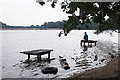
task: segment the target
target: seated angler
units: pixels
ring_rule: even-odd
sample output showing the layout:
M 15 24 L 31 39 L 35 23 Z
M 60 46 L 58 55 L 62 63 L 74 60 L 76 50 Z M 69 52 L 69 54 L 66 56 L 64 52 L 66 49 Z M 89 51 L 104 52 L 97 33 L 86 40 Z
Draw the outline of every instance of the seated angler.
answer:
M 86 32 L 85 31 L 83 39 L 86 41 L 88 41 L 88 36 Z

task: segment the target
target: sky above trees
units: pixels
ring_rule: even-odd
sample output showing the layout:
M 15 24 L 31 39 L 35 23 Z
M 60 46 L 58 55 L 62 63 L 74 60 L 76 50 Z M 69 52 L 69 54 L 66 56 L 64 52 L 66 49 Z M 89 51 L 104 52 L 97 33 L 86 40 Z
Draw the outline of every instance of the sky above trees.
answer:
M 51 7 L 51 3 L 49 2 L 44 5 L 46 6 L 41 6 L 37 3 L 36 2 L 35 0 L 0 0 L 0 21 L 9 25 L 18 26 L 22 26 L 37 25 L 41 25 L 45 22 L 52 21 L 56 22 L 54 21 L 60 21 L 69 19 L 67 17 L 68 14 L 67 14 L 64 12 L 63 11 L 61 8 L 60 3 L 58 3 L 54 9 Z

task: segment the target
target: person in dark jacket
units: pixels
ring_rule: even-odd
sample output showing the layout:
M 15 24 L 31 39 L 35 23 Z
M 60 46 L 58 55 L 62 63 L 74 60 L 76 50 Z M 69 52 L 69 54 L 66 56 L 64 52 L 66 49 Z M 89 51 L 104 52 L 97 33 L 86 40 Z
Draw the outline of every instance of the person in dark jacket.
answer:
M 84 37 L 83 37 L 85 41 L 88 41 L 88 36 L 86 32 L 84 33 Z

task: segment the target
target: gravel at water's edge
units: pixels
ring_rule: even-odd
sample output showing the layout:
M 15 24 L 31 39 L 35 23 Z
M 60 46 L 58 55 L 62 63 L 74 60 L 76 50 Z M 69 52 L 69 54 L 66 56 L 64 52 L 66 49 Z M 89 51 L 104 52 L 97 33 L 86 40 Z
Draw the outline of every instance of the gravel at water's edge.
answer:
M 120 79 L 120 67 L 119 69 L 118 64 L 120 64 L 119 60 L 120 62 L 120 57 L 117 58 L 115 58 L 110 61 L 107 65 L 108 66 L 101 67 L 86 71 L 82 73 L 77 74 L 73 74 L 73 75 L 69 77 L 69 79 L 74 78 L 118 78 L 118 75 Z

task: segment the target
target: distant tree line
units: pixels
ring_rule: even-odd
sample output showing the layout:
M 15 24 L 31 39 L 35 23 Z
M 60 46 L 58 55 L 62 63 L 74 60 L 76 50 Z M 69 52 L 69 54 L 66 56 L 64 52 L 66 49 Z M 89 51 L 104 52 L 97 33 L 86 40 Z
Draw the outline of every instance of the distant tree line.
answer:
M 42 28 L 46 27 L 44 28 L 58 28 L 62 29 L 63 28 L 65 23 L 67 22 L 63 20 L 64 21 L 51 22 L 46 22 L 42 25 L 41 26 Z M 81 29 L 84 30 L 82 29 L 87 30 L 89 29 L 90 30 L 94 30 L 98 28 L 98 24 L 97 24 L 92 21 L 90 22 L 92 23 L 88 23 L 83 25 L 80 24 L 77 26 L 78 27 L 73 29 Z
M 47 29 L 52 28 L 63 29 L 64 25 L 66 22 L 67 21 L 62 20 L 64 21 L 50 22 L 45 22 L 45 23 L 41 25 L 37 25 L 25 26 L 12 26 L 8 25 L 5 23 L 0 22 L 2 26 L 2 28 L 42 28 L 42 29 L 46 28 Z M 97 28 L 98 24 L 97 24 L 92 21 L 91 20 L 91 24 L 88 23 L 83 25 L 79 25 L 78 24 L 77 29 L 87 30 L 85 29 L 92 30 L 93 30 Z M 75 27 L 75 29 L 76 29 L 76 28 Z
M 40 26 L 42 27 L 45 28 L 43 27 L 50 28 L 63 28 L 64 22 L 65 21 L 58 21 L 56 22 L 46 22 L 42 25 Z
M 0 21 L 0 28 L 4 28 L 8 25 L 7 24 Z

